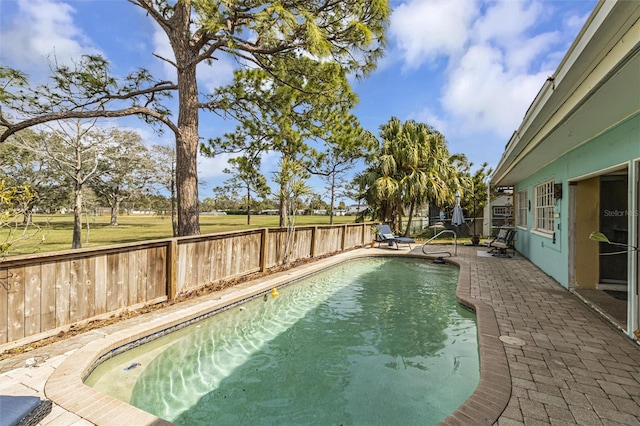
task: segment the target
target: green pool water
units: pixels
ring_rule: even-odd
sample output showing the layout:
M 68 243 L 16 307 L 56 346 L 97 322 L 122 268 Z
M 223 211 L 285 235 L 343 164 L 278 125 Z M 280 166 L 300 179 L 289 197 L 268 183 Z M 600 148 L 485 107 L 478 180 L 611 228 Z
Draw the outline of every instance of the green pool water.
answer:
M 474 392 L 479 380 L 479 362 L 475 316 L 460 306 L 454 297 L 459 269 L 450 265 L 437 265 L 424 260 L 373 258 L 345 263 L 279 289 L 279 297 L 264 296 L 117 356 L 100 365 L 86 380 L 87 384 L 158 416 L 181 425 L 425 425 L 436 424 L 454 411 Z

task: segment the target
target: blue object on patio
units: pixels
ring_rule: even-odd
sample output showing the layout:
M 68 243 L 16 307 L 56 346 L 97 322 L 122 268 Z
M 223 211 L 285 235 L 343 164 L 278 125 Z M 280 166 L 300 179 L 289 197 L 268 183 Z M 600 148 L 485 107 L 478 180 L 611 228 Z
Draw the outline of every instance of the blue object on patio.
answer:
M 389 247 L 395 245 L 396 249 L 399 249 L 399 244 L 408 244 L 411 250 L 411 244 L 416 242 L 413 238 L 395 236 L 388 225 L 376 225 L 377 233 L 377 238 L 378 246 L 379 248 L 381 243 L 389 243 Z
M 47 400 L 42 400 L 38 397 L 34 396 L 18 396 L 0 395 L 0 426 L 29 426 L 36 425 L 42 421 L 51 411 L 51 401 Z

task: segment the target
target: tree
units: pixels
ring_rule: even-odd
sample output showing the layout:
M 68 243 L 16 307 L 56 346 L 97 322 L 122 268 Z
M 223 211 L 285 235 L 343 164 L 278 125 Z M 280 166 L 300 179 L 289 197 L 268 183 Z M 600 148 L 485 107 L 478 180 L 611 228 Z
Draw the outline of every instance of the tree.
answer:
M 53 172 L 71 184 L 73 189 L 74 222 L 71 248 L 81 248 L 82 215 L 83 203 L 82 197 L 84 186 L 97 174 L 99 162 L 107 148 L 108 140 L 106 132 L 95 128 L 95 120 L 85 124 L 80 118 L 72 121 L 63 121 L 59 122 L 60 127 L 56 128 L 51 127 L 49 132 L 42 138 L 30 139 L 22 138 L 20 142 L 23 149 L 30 150 L 45 160 Z
M 179 236 L 177 202 L 176 191 L 176 168 L 177 166 L 175 150 L 171 147 L 160 145 L 153 145 L 151 148 L 151 159 L 154 164 L 155 174 L 152 180 L 162 188 L 160 189 L 169 191 L 169 196 L 171 216 L 172 222 L 173 236 Z
M 294 247 L 295 233 L 295 219 L 300 204 L 303 197 L 311 193 L 311 189 L 305 182 L 307 175 L 306 171 L 299 162 L 284 158 L 279 164 L 279 171 L 274 179 L 279 185 L 281 193 L 279 196 L 279 201 L 286 200 L 287 220 L 287 236 L 284 251 L 283 263 L 287 263 L 292 253 Z
M 36 226 L 33 232 L 29 231 L 30 223 L 24 223 L 19 219 L 32 203 L 32 200 L 35 196 L 28 185 L 16 186 L 7 185 L 6 180 L 0 180 L 0 231 L 6 232 L 5 240 L 0 242 L 0 259 L 4 257 L 12 246 L 18 241 L 32 237 L 39 232 L 40 228 Z
M 9 104 L 19 100 L 21 95 L 19 89 L 17 95 L 14 90 L 14 88 L 21 89 L 28 85 L 28 80 L 26 74 L 12 68 L 0 65 L 0 103 L 5 104 Z
M 4 144 L 0 144 L 0 167 L 7 185 L 13 187 L 29 187 L 32 195 L 29 199 L 29 204 L 24 206 L 23 217 L 24 224 L 30 224 L 33 211 L 37 206 L 40 210 L 53 211 L 60 207 L 60 202 L 69 198 L 69 189 L 67 184 L 48 164 L 45 156 L 39 154 L 37 150 L 26 149 L 25 146 L 41 146 L 46 135 L 44 132 L 36 132 L 27 130 L 13 136 Z
M 0 124 L 7 128 L 0 136 L 0 142 L 20 130 L 50 121 L 71 118 L 117 117 L 137 115 L 152 123 L 161 124 L 173 132 L 176 142 L 176 173 L 179 235 L 199 234 L 197 161 L 199 109 L 222 113 L 231 106 L 227 99 L 200 95 L 196 70 L 198 64 L 213 64 L 218 55 L 231 54 L 239 63 L 263 69 L 291 87 L 297 86 L 288 77 L 300 75 L 296 65 L 299 58 L 313 58 L 318 65 L 330 62 L 338 64 L 348 72 L 363 76 L 375 68 L 376 61 L 382 55 L 390 8 L 388 0 L 339 0 L 332 2 L 321 0 L 264 3 L 248 0 L 229 2 L 202 0 L 128 0 L 140 8 L 159 25 L 168 38 L 173 51 L 173 58 L 159 58 L 176 68 L 176 81 L 155 80 L 145 69 L 138 70 L 120 80 L 110 74 L 108 61 L 99 56 L 85 56 L 75 69 L 64 66 L 55 67 L 52 87 L 43 87 L 14 96 L 4 89 L 0 94 L 0 101 L 8 103 L 25 118 L 15 122 L 1 111 Z M 177 92 L 178 104 L 177 120 L 173 122 L 169 112 L 162 102 L 173 92 Z M 2 71 L 2 81 L 17 84 L 24 82 L 21 74 Z
M 364 158 L 375 147 L 375 136 L 361 128 L 355 117 L 350 116 L 343 123 L 332 123 L 335 127 L 329 130 L 325 140 L 327 147 L 326 151 L 317 156 L 316 164 L 309 169 L 311 173 L 321 176 L 327 184 L 330 197 L 329 208 L 330 224 L 333 224 L 334 210 L 336 197 L 339 191 L 347 186 L 348 182 L 345 178 L 346 173 L 354 168 L 356 160 Z
M 123 208 L 128 212 L 135 210 L 151 211 L 160 216 L 171 215 L 171 201 L 168 197 L 156 192 L 150 192 L 145 191 L 144 193 L 139 193 L 134 195 L 127 200 L 123 202 Z
M 358 100 L 348 84 L 344 70 L 334 63 L 325 63 L 319 64 L 308 58 L 299 58 L 291 61 L 291 68 L 300 71 L 297 75 L 289 76 L 289 80 L 296 86 L 295 90 L 291 85 L 282 83 L 282 78 L 259 69 L 253 70 L 237 71 L 234 75 L 234 84 L 218 91 L 218 97 L 233 99 L 233 106 L 228 110 L 240 122 L 234 133 L 226 134 L 224 138 L 211 139 L 208 145 L 203 146 L 203 153 L 212 156 L 219 152 L 246 153 L 253 158 L 263 152 L 272 151 L 279 153 L 281 160 L 288 163 L 295 161 L 308 168 L 310 164 L 317 162 L 317 152 L 311 149 L 307 141 L 314 138 L 327 139 L 333 129 L 347 117 L 351 118 L 349 111 Z M 280 207 L 280 226 L 287 226 L 287 200 L 279 199 Z M 282 73 L 291 74 L 291 70 L 287 68 L 278 70 Z M 287 191 L 281 189 L 278 193 L 282 197 Z M 280 179 L 282 185 L 288 184 Z
M 428 125 L 410 120 L 404 123 L 394 117 L 381 127 L 380 136 L 382 140 L 377 154 L 370 157 L 367 169 L 357 177 L 357 181 L 374 216 L 382 221 L 389 222 L 393 228 L 402 229 L 402 220 L 405 206 L 409 206 L 408 220 L 404 235 L 408 234 L 415 209 L 421 204 L 427 202 L 443 203 L 454 197 L 449 188 L 448 182 L 457 177 L 452 161 L 452 157 L 449 153 L 444 136 Z
M 329 204 L 323 200 L 321 195 L 316 193 L 311 193 L 307 200 L 308 210 L 309 208 L 309 214 L 313 214 L 317 210 L 329 210 Z
M 477 235 L 476 224 L 476 220 L 478 213 L 482 211 L 488 202 L 487 196 L 488 190 L 488 177 L 492 174 L 493 169 L 489 167 L 487 162 L 481 164 L 480 168 L 476 169 L 472 176 L 470 170 L 474 163 L 469 163 L 469 167 L 465 170 L 466 176 L 463 186 L 461 204 L 464 210 L 474 218 L 473 235 Z
M 247 225 L 251 225 L 251 216 L 252 200 L 254 197 L 266 198 L 270 192 L 270 188 L 267 184 L 266 178 L 259 172 L 260 166 L 260 160 L 258 156 L 249 157 L 246 156 L 229 159 L 230 168 L 225 169 L 224 172 L 234 176 L 226 182 L 231 186 L 245 192 L 245 203 L 247 218 Z
M 215 200 L 209 197 L 206 197 L 201 201 L 200 206 L 200 211 L 203 212 L 212 212 L 217 210 L 215 204 Z
M 224 211 L 229 210 L 240 210 L 243 204 L 239 192 L 238 186 L 226 185 L 214 187 L 213 190 L 213 195 L 214 193 L 213 204 L 215 210 L 220 210 Z
M 118 226 L 117 218 L 122 202 L 142 192 L 150 181 L 154 169 L 154 165 L 147 149 L 142 143 L 141 137 L 135 132 L 112 129 L 106 134 L 111 143 L 104 151 L 99 163 L 97 172 L 90 182 L 90 186 L 95 192 L 111 209 L 110 226 Z
M 366 192 L 364 187 L 359 184 L 364 181 L 363 176 L 363 171 L 355 174 L 352 180 L 347 182 L 344 186 L 339 189 L 338 196 L 357 201 L 357 205 L 356 222 L 364 222 L 370 210 L 368 206 L 362 210 L 360 209 L 362 201 L 366 201 Z M 374 137 L 374 141 L 377 147 L 377 141 Z M 369 156 L 367 161 L 372 161 Z

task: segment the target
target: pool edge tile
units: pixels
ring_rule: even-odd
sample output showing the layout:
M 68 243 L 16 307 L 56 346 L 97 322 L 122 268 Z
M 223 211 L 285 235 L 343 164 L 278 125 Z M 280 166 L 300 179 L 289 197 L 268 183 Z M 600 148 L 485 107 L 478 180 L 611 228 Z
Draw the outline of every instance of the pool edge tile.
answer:
M 467 306 L 475 311 L 478 325 L 478 342 L 480 357 L 480 378 L 477 388 L 469 398 L 453 413 L 440 423 L 446 425 L 463 424 L 491 425 L 496 422 L 509 403 L 512 390 L 511 376 L 504 346 L 498 338 L 500 334 L 498 322 L 494 309 L 488 304 L 473 297 L 471 289 L 471 276 L 469 264 L 461 259 L 449 260 L 460 268 L 459 282 L 456 291 L 456 296 L 461 304 Z

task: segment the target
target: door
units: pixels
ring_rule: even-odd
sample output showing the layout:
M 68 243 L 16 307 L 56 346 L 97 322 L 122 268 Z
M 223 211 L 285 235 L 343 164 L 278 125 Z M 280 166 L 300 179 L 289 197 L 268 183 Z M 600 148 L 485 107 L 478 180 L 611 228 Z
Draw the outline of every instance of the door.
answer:
M 612 242 L 619 243 L 624 245 L 628 244 L 628 175 L 624 174 L 606 175 L 600 177 L 600 231 Z M 624 246 L 600 243 L 600 283 L 607 284 L 627 284 L 627 270 L 628 256 Z

